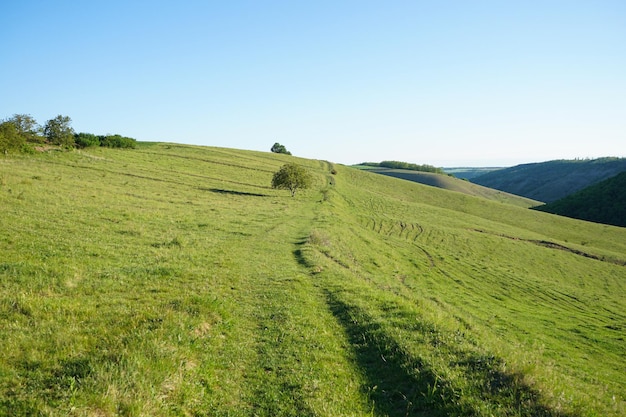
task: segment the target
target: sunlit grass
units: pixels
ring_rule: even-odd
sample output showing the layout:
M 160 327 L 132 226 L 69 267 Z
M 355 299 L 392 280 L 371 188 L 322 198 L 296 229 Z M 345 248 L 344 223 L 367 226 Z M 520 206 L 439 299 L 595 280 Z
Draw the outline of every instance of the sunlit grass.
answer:
M 350 208 L 350 216 L 343 217 L 335 210 L 321 230 L 317 230 L 308 253 L 309 263 L 317 268 L 320 277 L 329 276 L 336 289 L 342 308 L 376 323 L 375 332 L 392 337 L 394 349 L 401 349 L 408 367 L 432 369 L 449 384 L 441 415 L 470 413 L 476 409 L 488 416 L 494 406 L 520 410 L 520 415 L 542 415 L 552 413 L 591 415 L 619 414 L 623 408 L 622 388 L 623 384 L 624 260 L 622 229 L 535 215 L 513 208 L 500 209 L 489 203 L 460 198 L 455 201 L 436 201 L 437 195 L 424 188 L 418 193 L 398 182 L 379 185 L 364 173 L 351 173 L 355 180 L 366 186 L 344 193 L 341 184 L 338 191 Z M 547 247 L 537 242 L 549 240 L 603 259 L 592 260 L 578 252 Z M 497 393 L 484 387 L 491 377 L 507 383 L 488 382 L 498 386 Z M 453 208 L 453 204 L 458 204 L 457 213 L 448 217 L 439 207 Z M 363 303 L 359 291 L 370 294 L 371 299 Z M 459 397 L 458 408 L 449 409 L 455 396 Z M 424 407 L 420 402 L 411 401 L 417 412 Z M 342 231 L 356 217 L 349 234 Z M 377 299 L 389 308 L 376 309 Z M 414 385 L 433 383 L 426 380 L 413 381 Z M 467 398 L 472 398 L 468 409 Z
M 3 208 L 0 254 L 0 415 L 36 415 L 359 416 L 452 415 L 621 415 L 624 411 L 624 302 L 626 234 L 623 229 L 575 221 L 315 161 L 274 154 L 167 144 L 141 144 L 134 150 L 96 149 L 0 159 L 0 201 Z M 270 188 L 271 175 L 288 160 L 305 165 L 314 175 L 314 187 L 295 198 Z M 575 252 L 540 245 L 541 240 L 554 242 Z

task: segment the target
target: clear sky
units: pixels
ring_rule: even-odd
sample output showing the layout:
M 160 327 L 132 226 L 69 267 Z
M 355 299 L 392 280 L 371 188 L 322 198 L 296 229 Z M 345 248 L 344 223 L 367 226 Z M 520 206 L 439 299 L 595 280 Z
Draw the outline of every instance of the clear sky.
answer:
M 285 145 L 294 155 L 348 164 L 366 161 L 396 160 L 439 166 L 508 166 L 527 162 L 605 156 L 626 156 L 626 0 L 531 0 L 295 1 L 158 1 L 108 0 L 104 1 L 22 0 L 4 2 L 0 7 L 0 119 L 19 113 L 31 114 L 41 124 L 59 114 L 71 116 L 75 131 L 99 134 L 117 133 L 145 141 L 163 141 L 268 151 L 275 141 Z

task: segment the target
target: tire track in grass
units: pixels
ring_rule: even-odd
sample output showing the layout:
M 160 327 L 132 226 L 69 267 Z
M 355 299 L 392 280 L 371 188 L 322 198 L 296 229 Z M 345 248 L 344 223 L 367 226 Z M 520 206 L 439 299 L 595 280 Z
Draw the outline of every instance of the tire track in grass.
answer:
M 365 378 L 362 390 L 374 406 L 375 415 L 392 417 L 409 416 L 470 416 L 505 415 L 546 416 L 575 416 L 549 408 L 539 391 L 526 383 L 524 375 L 508 369 L 504 360 L 492 354 L 465 336 L 467 325 L 451 328 L 432 322 L 420 312 L 419 304 L 408 293 L 396 294 L 391 291 L 382 291 L 374 276 L 363 280 L 357 269 L 349 268 L 334 261 L 340 254 L 328 253 L 327 248 L 333 245 L 321 241 L 302 251 L 302 263 L 308 266 L 320 283 L 326 297 L 328 308 L 343 328 L 348 340 L 355 366 L 360 369 Z M 440 273 L 449 276 L 446 271 L 436 268 Z
M 551 249 L 563 251 L 590 259 L 611 263 L 621 266 L 626 266 L 626 261 L 619 259 L 612 259 L 578 250 L 561 244 L 545 240 L 527 239 L 520 238 L 497 233 L 490 232 L 478 229 L 469 229 L 475 232 L 495 235 L 507 239 L 531 243 L 533 244 Z
M 251 318 L 254 323 L 251 358 L 243 384 L 247 404 L 251 414 L 258 416 L 270 416 L 361 415 L 366 414 L 365 408 L 359 409 L 365 403 L 359 389 L 359 377 L 352 364 L 345 357 L 345 348 L 340 328 L 325 307 L 325 299 L 313 282 L 308 268 L 303 264 L 299 249 L 308 236 L 314 220 L 315 212 L 312 204 L 292 202 L 292 205 L 303 204 L 286 215 L 273 220 L 274 227 L 266 227 L 263 236 L 255 236 L 264 243 L 251 239 L 237 251 L 247 254 L 246 264 L 253 268 L 246 272 L 250 285 L 246 301 L 251 303 Z

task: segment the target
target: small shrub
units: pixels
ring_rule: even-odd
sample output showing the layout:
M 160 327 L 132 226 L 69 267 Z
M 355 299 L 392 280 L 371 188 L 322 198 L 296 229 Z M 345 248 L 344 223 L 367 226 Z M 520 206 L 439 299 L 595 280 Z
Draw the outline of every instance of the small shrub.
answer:
M 6 154 L 10 152 L 17 151 L 24 147 L 25 143 L 25 139 L 21 136 L 20 136 L 18 131 L 14 124 L 10 122 L 4 122 L 0 124 L 0 152 Z
M 80 148 L 84 148 L 96 146 L 100 146 L 100 138 L 94 134 L 86 133 L 79 133 L 75 135 L 74 139 L 76 147 Z
M 105 147 L 118 148 L 136 148 L 136 140 L 132 138 L 126 137 L 119 135 L 109 135 L 105 136 L 100 136 L 100 145 Z
M 312 230 L 309 235 L 307 242 L 308 243 L 315 246 L 322 247 L 329 247 L 331 246 L 330 239 L 328 236 L 317 230 Z
M 271 151 L 271 152 L 275 153 L 279 153 L 289 155 L 291 155 L 292 154 L 288 151 L 287 150 L 285 146 L 277 142 L 272 146 Z
M 29 143 L 24 143 L 20 149 L 20 152 L 26 154 L 34 154 L 36 151 L 34 147 Z

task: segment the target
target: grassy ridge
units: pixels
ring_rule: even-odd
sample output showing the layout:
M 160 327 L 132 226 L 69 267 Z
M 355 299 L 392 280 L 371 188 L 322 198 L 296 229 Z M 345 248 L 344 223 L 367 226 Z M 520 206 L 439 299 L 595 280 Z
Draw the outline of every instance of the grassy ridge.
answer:
M 624 290 L 626 239 L 623 229 L 580 222 L 329 164 L 275 154 L 164 144 L 141 144 L 134 152 L 104 149 L 1 159 L 0 164 L 0 200 L 4 209 L 0 245 L 0 336 L 0 415 L 190 415 L 231 416 L 322 415 L 345 416 L 376 415 L 621 415 L 624 411 Z M 315 173 L 315 188 L 295 199 L 269 187 L 271 176 L 286 161 L 297 161 Z
M 457 178 L 471 180 L 476 177 L 491 172 L 496 171 L 504 167 L 450 167 L 448 168 L 443 168 L 445 173 L 453 175 Z
M 436 187 L 451 191 L 460 192 L 469 195 L 518 206 L 528 208 L 538 205 L 541 202 L 537 201 L 489 188 L 453 177 L 437 173 L 423 172 L 398 169 L 359 167 L 360 168 L 372 172 Z

